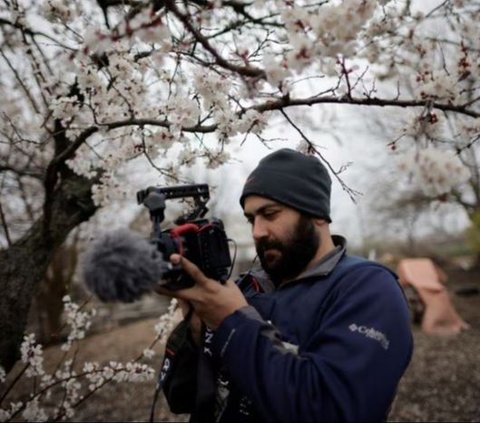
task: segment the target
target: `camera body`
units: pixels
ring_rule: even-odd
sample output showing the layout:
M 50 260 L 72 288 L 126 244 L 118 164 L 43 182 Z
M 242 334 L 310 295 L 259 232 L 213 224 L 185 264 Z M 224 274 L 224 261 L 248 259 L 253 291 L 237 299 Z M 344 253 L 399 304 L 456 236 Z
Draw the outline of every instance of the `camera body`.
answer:
M 208 210 L 206 204 L 209 199 L 209 189 L 207 184 L 195 184 L 170 187 L 151 187 L 137 192 L 137 202 L 146 206 L 149 210 L 153 226 L 150 240 L 162 254 L 165 261 L 168 261 L 171 254 L 176 253 L 180 254 L 197 265 L 205 275 L 222 283 L 228 278 L 232 264 L 227 236 L 224 229 L 223 222 L 218 218 L 207 219 L 203 217 Z M 174 228 L 162 229 L 160 225 L 164 221 L 165 200 L 175 198 L 186 198 L 191 196 L 195 202 L 195 209 L 190 213 L 176 219 Z M 172 290 L 178 290 L 193 286 L 195 282 L 182 270 L 180 265 L 172 268 L 163 275 L 162 287 Z

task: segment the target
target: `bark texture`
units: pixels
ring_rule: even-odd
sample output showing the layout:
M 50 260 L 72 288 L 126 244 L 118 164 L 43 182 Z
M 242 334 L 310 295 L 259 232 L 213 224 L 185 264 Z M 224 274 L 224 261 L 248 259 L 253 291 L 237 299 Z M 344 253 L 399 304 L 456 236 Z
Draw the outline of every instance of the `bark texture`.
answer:
M 91 198 L 91 187 L 94 181 L 83 178 L 70 172 L 62 172 L 62 176 L 57 179 L 54 187 L 46 198 L 44 214 L 36 221 L 25 235 L 6 250 L 0 251 L 0 364 L 7 372 L 12 368 L 19 356 L 19 347 L 22 341 L 33 296 L 40 281 L 44 279 L 49 264 L 56 250 L 65 240 L 70 232 L 81 223 L 89 219 L 95 212 L 96 208 Z

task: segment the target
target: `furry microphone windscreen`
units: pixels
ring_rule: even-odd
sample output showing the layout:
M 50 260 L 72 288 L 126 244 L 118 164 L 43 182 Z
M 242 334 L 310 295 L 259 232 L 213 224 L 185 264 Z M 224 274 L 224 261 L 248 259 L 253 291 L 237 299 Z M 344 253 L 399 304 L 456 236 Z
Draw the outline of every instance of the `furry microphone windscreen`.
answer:
M 143 294 L 150 292 L 168 270 L 170 266 L 153 244 L 138 234 L 126 229 L 121 229 L 107 234 L 95 241 L 90 250 L 85 253 L 83 260 L 83 276 L 87 287 L 101 300 L 107 302 L 111 301 L 132 302 L 140 298 Z

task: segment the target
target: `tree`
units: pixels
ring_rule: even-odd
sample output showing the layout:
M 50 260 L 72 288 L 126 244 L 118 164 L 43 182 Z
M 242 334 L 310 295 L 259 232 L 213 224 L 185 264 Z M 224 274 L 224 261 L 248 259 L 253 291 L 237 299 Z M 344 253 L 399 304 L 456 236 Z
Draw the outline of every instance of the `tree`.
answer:
M 466 218 L 458 218 L 463 217 L 461 207 L 457 204 L 445 201 L 440 201 L 428 196 L 419 188 L 395 179 L 380 170 L 375 170 L 376 182 L 370 181 L 368 192 L 361 200 L 359 205 L 362 210 L 367 229 L 364 235 L 364 241 L 369 247 L 392 248 L 391 243 L 404 246 L 402 254 L 412 255 L 425 254 L 425 248 L 419 250 L 419 246 L 427 244 L 427 238 L 430 242 L 451 240 L 460 235 L 463 228 L 460 223 L 465 224 Z
M 200 159 L 213 168 L 227 162 L 232 146 L 245 142 L 269 143 L 268 128 L 280 123 L 292 129 L 300 141 L 299 148 L 322 157 L 317 144 L 289 111 L 295 109 L 321 111 L 321 105 L 344 104 L 366 107 L 392 107 L 413 110 L 408 135 L 419 135 L 433 129 L 439 116 L 459 116 L 464 128 L 453 135 L 463 140 L 462 149 L 470 148 L 480 135 L 478 22 L 480 2 L 453 0 L 431 2 L 431 10 L 422 14 L 418 9 L 425 2 L 373 0 L 315 1 L 268 0 L 262 1 L 216 0 L 165 1 L 131 0 L 111 1 L 3 0 L 0 15 L 0 88 L 2 97 L 0 130 L 1 216 L 4 249 L 0 253 L 0 364 L 10 370 L 16 357 L 32 295 L 54 253 L 74 228 L 91 217 L 97 209 L 126 194 L 128 162 L 142 162 L 153 166 L 166 183 L 182 181 L 181 169 Z M 452 148 L 450 144 L 404 137 L 402 143 L 415 148 Z M 450 27 L 447 38 L 442 31 L 428 31 L 440 23 Z M 348 190 L 337 171 L 331 167 L 332 174 Z M 404 75 L 410 75 L 414 81 L 405 81 Z
M 390 153 L 381 161 L 377 156 L 376 165 L 371 165 L 378 176 L 373 183 L 377 195 L 370 196 L 370 206 L 377 221 L 395 221 L 408 228 L 410 245 L 413 232 L 417 232 L 416 226 L 424 226 L 426 214 L 438 214 L 453 210 L 464 212 L 471 224 L 468 233 L 472 239 L 478 230 L 478 216 L 480 209 L 479 147 L 477 142 L 479 138 L 478 119 L 466 119 L 463 113 L 439 113 L 433 110 L 412 121 L 409 110 L 396 111 L 394 115 L 387 112 L 378 113 L 370 129 L 380 139 L 390 139 Z M 404 81 L 403 90 L 413 97 L 417 94 L 426 96 L 423 86 L 418 87 L 417 82 L 426 78 L 437 93 L 433 98 L 446 97 L 452 102 L 463 96 L 466 104 L 473 105 L 478 102 L 478 62 L 472 70 L 471 51 L 478 51 L 477 31 L 470 27 L 471 23 L 453 11 L 451 16 L 441 20 L 437 25 L 443 25 L 441 38 L 432 35 L 433 27 L 422 27 L 425 43 L 421 53 L 430 57 L 431 62 L 441 64 L 446 73 L 442 76 L 431 64 L 422 64 L 414 82 L 408 78 Z M 426 15 L 430 20 L 442 6 L 452 7 L 462 2 L 444 2 Z M 393 119 L 405 121 L 399 130 L 390 124 Z M 427 49 L 429 43 L 441 48 Z M 478 246 L 472 241 L 473 250 L 478 252 Z M 461 33 L 457 31 L 459 25 L 466 30 Z M 480 253 L 476 261 L 476 266 L 480 266 Z M 458 70 L 456 77 L 451 72 L 452 68 Z M 471 11 L 478 6 L 470 2 Z M 397 164 L 392 166 L 392 157 L 396 158 Z M 408 141 L 414 139 L 414 149 Z M 452 52 L 459 47 L 458 54 Z

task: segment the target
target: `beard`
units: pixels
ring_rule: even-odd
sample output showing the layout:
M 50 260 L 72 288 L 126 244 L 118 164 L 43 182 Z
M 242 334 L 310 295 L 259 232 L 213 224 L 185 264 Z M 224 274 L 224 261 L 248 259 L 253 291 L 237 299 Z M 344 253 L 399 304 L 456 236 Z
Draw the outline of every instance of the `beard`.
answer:
M 257 241 L 256 246 L 257 253 L 262 266 L 265 271 L 276 285 L 283 281 L 294 279 L 297 276 L 303 271 L 315 255 L 320 244 L 320 237 L 315 230 L 315 228 L 312 218 L 301 215 L 294 229 L 284 241 L 276 239 L 271 239 L 263 238 Z

